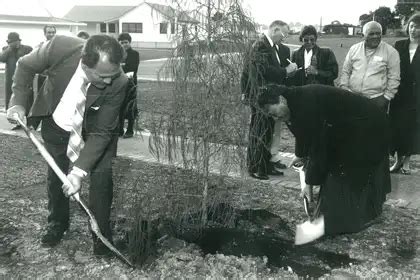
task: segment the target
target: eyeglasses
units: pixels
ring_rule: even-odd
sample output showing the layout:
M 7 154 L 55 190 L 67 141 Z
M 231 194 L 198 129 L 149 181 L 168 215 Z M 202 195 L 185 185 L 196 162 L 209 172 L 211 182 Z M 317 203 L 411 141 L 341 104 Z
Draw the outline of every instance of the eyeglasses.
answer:
M 314 42 L 317 40 L 314 38 L 303 38 L 303 42 L 307 43 L 310 42 Z

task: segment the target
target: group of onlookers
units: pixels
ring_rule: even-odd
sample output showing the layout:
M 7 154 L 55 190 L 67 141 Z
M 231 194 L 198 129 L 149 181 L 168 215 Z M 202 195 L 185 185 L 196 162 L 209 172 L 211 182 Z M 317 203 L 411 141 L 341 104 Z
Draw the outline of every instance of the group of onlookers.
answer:
M 317 46 L 318 33 L 313 26 L 305 26 L 301 31 L 299 39 L 303 45 L 290 56 L 289 48 L 282 43 L 288 32 L 287 24 L 281 21 L 274 21 L 267 32 L 254 42 L 247 56 L 241 80 L 243 99 L 251 106 L 248 152 L 248 169 L 250 176 L 263 180 L 269 179 L 268 175 L 282 175 L 280 168 L 285 166 L 271 152 L 279 150 L 281 122 L 285 122 L 295 137 L 295 158 L 290 165 L 303 166 L 306 176 L 307 189 L 314 185 L 321 185 L 318 203 L 319 215 L 312 232 L 305 237 L 313 240 L 325 233 L 357 232 L 382 212 L 382 205 L 391 189 L 389 171 L 410 174 L 409 160 L 411 154 L 420 154 L 420 52 L 418 46 L 420 39 L 420 14 L 414 14 L 407 22 L 408 39 L 397 41 L 394 47 L 382 41 L 382 26 L 373 20 L 363 26 L 364 40 L 352 46 L 348 52 L 336 88 L 333 81 L 338 77 L 338 66 L 333 50 Z M 389 152 L 397 154 L 395 164 L 389 168 Z

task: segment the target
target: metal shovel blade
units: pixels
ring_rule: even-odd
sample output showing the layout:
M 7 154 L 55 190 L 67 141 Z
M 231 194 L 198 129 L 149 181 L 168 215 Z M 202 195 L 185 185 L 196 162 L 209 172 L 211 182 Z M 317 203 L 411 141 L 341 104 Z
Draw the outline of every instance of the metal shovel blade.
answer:
M 24 130 L 26 134 L 38 150 L 42 156 L 47 162 L 49 166 L 53 169 L 56 174 L 65 185 L 71 185 L 71 182 L 67 178 L 67 177 L 62 171 L 44 146 L 29 129 L 23 121 L 16 115 L 13 115 L 14 118 L 20 125 Z M 103 235 L 100 230 L 97 222 L 93 214 L 83 201 L 81 199 L 78 193 L 77 193 L 72 196 L 81 206 L 85 212 L 89 216 L 89 220 L 91 227 L 91 229 L 98 238 L 113 252 L 121 259 L 127 264 L 131 267 L 134 267 L 132 263 L 119 252 Z

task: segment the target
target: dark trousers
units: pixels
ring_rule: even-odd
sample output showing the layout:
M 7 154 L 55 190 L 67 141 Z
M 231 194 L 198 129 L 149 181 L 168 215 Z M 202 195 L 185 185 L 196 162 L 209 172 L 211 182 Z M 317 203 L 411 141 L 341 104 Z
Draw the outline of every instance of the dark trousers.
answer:
M 113 193 L 112 168 L 112 159 L 116 148 L 118 137 L 114 137 L 109 146 L 90 173 L 89 207 L 97 220 L 100 229 L 104 236 L 111 239 L 112 235 L 109 222 Z M 48 219 L 49 224 L 66 229 L 69 225 L 69 199 L 64 195 L 61 187 L 62 183 L 58 177 L 50 167 L 48 167 L 47 187 L 48 189 L 48 208 L 49 212 Z M 47 149 L 63 172 L 67 174 L 70 162 L 66 155 L 69 137 L 69 133 L 61 129 L 51 117 L 43 119 L 41 133 Z
M 270 162 L 271 155 L 270 151 L 270 147 L 273 135 L 274 125 L 275 122 L 273 118 L 265 114 L 258 108 L 252 107 L 250 128 L 249 131 L 249 139 L 247 153 L 247 157 L 248 171 L 251 173 L 259 172 L 260 173 L 266 174 L 270 171 L 271 167 Z
M 134 126 L 135 118 L 134 114 L 125 115 L 126 113 L 125 111 L 121 110 L 119 118 L 119 131 L 120 135 L 123 135 L 124 133 L 124 123 L 126 118 L 128 121 L 126 132 L 128 134 L 133 134 L 134 132 Z

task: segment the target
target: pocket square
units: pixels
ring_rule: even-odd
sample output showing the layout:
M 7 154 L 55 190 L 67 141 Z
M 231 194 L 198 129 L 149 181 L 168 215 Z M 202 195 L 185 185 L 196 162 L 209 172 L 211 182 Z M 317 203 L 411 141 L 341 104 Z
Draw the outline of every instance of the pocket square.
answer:
M 90 108 L 93 110 L 97 111 L 100 107 L 101 106 L 91 106 Z

